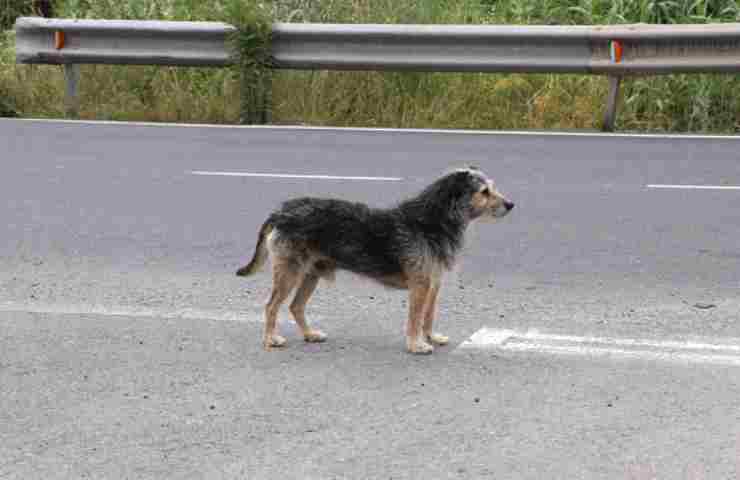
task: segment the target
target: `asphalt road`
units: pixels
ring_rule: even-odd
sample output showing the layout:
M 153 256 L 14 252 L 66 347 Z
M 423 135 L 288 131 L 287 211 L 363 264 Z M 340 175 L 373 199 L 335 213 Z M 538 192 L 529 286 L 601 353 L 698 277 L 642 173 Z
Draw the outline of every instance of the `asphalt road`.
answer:
M 740 185 L 739 138 L 660 137 L 188 127 L 1 120 L 1 148 L 0 263 L 0 478 L 734 478 L 740 474 L 740 366 L 670 355 L 692 345 L 675 342 L 700 339 L 709 350 L 740 345 L 740 190 L 727 188 Z M 293 195 L 337 196 L 386 206 L 414 193 L 450 167 L 478 164 L 518 206 L 510 216 L 497 224 L 474 226 L 460 268 L 447 280 L 441 297 L 439 327 L 453 342 L 428 358 L 403 353 L 404 295 L 343 274 L 333 286 L 321 286 L 307 313 L 331 338 L 325 345 L 304 345 L 285 314 L 286 351 L 266 353 L 259 348 L 262 308 L 270 288 L 267 272 L 244 280 L 232 274 L 252 253 L 257 230 L 270 208 Z M 644 339 L 652 355 L 597 354 L 586 348 L 513 350 L 501 348 L 455 348 L 483 327 L 611 339 Z M 192 171 L 354 177 L 397 177 L 400 181 L 192 175 Z M 651 188 L 654 184 L 726 187 L 708 190 Z M 655 355 L 653 349 L 666 347 L 670 354 Z

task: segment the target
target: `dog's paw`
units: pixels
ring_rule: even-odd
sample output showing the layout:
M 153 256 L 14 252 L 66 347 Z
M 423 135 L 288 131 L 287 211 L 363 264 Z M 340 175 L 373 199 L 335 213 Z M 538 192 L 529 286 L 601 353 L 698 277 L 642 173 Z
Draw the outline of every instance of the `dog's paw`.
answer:
M 277 348 L 284 347 L 287 343 L 286 339 L 279 335 L 274 335 L 265 338 L 264 343 L 264 349 L 269 350 L 273 348 Z
M 327 335 L 321 331 L 313 329 L 304 333 L 304 341 L 312 343 L 319 343 L 327 341 Z
M 438 333 L 426 334 L 426 338 L 431 344 L 441 346 L 449 344 L 449 337 Z
M 407 349 L 410 353 L 417 354 L 430 354 L 434 351 L 434 347 L 430 344 L 420 339 L 412 341 L 407 341 Z

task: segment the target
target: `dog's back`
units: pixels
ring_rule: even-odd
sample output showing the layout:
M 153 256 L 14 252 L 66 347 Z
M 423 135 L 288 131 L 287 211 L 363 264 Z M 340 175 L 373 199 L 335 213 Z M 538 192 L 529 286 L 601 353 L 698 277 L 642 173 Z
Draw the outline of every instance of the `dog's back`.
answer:
M 304 197 L 287 201 L 277 210 L 271 214 L 268 220 L 276 232 L 275 244 L 284 244 L 293 251 L 306 249 L 306 254 L 316 254 L 329 260 L 339 268 L 370 276 L 383 276 L 396 274 L 401 271 L 400 254 L 403 247 L 403 238 L 399 237 L 400 220 L 396 211 L 370 208 L 365 204 L 336 199 L 325 199 Z

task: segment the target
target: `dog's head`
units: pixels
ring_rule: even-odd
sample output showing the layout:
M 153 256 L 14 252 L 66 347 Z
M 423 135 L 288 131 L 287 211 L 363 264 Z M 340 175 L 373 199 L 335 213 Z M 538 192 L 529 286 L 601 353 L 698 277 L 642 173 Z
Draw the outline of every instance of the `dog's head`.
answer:
M 496 189 L 494 182 L 476 167 L 468 167 L 454 170 L 442 179 L 447 181 L 455 192 L 459 206 L 468 219 L 495 220 L 505 216 L 514 208 L 514 204 Z

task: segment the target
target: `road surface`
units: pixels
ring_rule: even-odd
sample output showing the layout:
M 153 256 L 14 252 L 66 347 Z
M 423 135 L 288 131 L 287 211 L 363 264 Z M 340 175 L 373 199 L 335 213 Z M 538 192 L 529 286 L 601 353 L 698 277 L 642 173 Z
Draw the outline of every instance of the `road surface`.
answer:
M 0 478 L 735 478 L 740 472 L 740 183 L 739 138 L 224 127 L 1 120 L 2 152 L 0 246 Z M 518 206 L 503 222 L 473 227 L 460 267 L 445 283 L 440 302 L 439 330 L 451 337 L 451 345 L 426 358 L 404 354 L 405 296 L 349 275 L 339 275 L 335 285 L 321 285 L 308 310 L 309 318 L 331 336 L 326 345 L 303 344 L 285 311 L 280 326 L 290 342 L 286 350 L 267 353 L 260 349 L 262 309 L 270 288 L 267 272 L 243 280 L 233 274 L 252 254 L 257 230 L 269 210 L 288 197 L 302 195 L 336 196 L 386 207 L 416 192 L 451 167 L 473 164 L 483 168 Z

